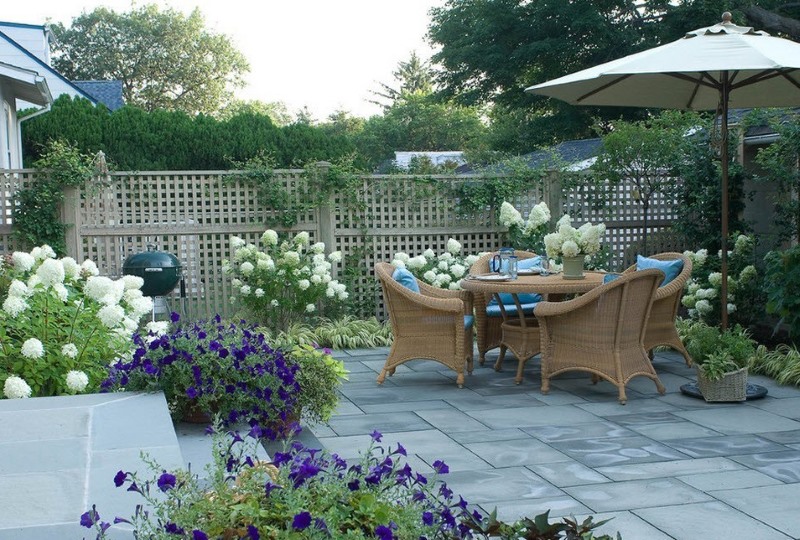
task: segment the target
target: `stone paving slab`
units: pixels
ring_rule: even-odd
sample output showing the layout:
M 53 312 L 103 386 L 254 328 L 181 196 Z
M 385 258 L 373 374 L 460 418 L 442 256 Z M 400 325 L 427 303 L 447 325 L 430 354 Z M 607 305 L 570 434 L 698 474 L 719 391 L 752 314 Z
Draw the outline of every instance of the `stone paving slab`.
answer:
M 637 464 L 684 459 L 688 456 L 669 447 L 645 437 L 636 436 L 634 437 L 622 437 L 611 439 L 584 440 L 552 443 L 555 448 L 590 467 L 596 468 L 606 466 L 622 464 Z
M 710 492 L 711 495 L 744 513 L 758 520 L 771 526 L 792 538 L 800 538 L 800 519 L 797 511 L 800 498 L 800 484 L 790 484 L 717 491 Z M 761 538 L 774 538 L 771 536 L 761 536 Z
M 754 539 L 788 540 L 790 537 L 759 521 L 741 513 L 718 501 L 712 501 L 695 504 L 685 504 L 655 508 L 640 509 L 633 512 L 637 515 L 674 538 L 700 538 L 707 540 Z
M 714 407 L 703 410 L 679 411 L 672 414 L 725 434 L 743 434 L 795 430 L 800 429 L 800 422 L 775 414 L 739 403 L 721 407 Z
M 658 478 L 654 479 L 626 481 L 564 488 L 566 492 L 595 512 L 600 512 L 638 509 L 701 502 L 712 500 L 711 496 L 684 483 L 672 478 Z
M 781 482 L 764 474 L 754 470 L 744 469 L 738 470 L 729 470 L 721 472 L 717 472 L 698 474 L 692 474 L 688 476 L 677 476 L 678 479 L 696 488 L 706 492 L 727 489 L 737 489 L 763 486 L 781 484 Z
M 795 483 L 800 482 L 800 450 L 794 449 L 789 449 L 781 452 L 775 452 L 737 456 L 733 456 L 732 459 L 748 467 L 786 483 Z

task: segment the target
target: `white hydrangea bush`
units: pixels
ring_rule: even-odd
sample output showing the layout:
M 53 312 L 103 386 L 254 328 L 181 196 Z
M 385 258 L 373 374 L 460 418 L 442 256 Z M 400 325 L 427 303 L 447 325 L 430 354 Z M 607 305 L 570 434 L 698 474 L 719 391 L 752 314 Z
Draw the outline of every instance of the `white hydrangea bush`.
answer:
M 3 397 L 11 399 L 39 396 L 51 396 L 95 391 L 107 376 L 108 366 L 116 359 L 130 354 L 133 344 L 131 337 L 138 329 L 140 319 L 152 311 L 152 300 L 141 293 L 143 281 L 140 277 L 128 276 L 115 280 L 100 275 L 96 264 L 90 259 L 80 264 L 70 257 L 58 258 L 48 245 L 33 248 L 30 253 L 16 252 L 5 258 L 0 269 L 0 294 L 3 298 L 0 313 L 0 383 L 3 387 Z
M 558 220 L 555 232 L 544 235 L 544 242 L 547 255 L 552 258 L 583 256 L 590 257 L 599 253 L 602 246 L 602 240 L 606 230 L 605 224 L 601 223 L 594 225 L 588 222 L 576 229 L 572 224 L 572 219 L 569 214 L 565 214 Z
M 282 241 L 276 231 L 268 229 L 260 237 L 260 247 L 234 235 L 230 240 L 231 258 L 223 262 L 223 270 L 231 279 L 232 296 L 231 301 L 242 308 L 250 320 L 264 325 L 276 331 L 283 331 L 296 322 L 306 322 L 339 308 L 349 299 L 349 293 L 345 285 L 334 279 L 332 273 L 334 266 L 342 263 L 342 253 L 337 251 L 326 254 L 326 245 L 321 242 L 311 244 L 309 232 L 301 232 L 290 238 Z
M 498 217 L 499 224 L 509 229 L 509 242 L 516 249 L 530 251 L 541 255 L 544 251 L 544 237 L 551 218 L 551 213 L 547 204 L 543 201 L 533 206 L 528 215 L 527 220 L 509 201 L 503 201 Z
M 729 316 L 735 321 L 746 325 L 752 316 L 751 312 L 764 302 L 758 298 L 761 293 L 761 276 L 754 264 L 755 239 L 752 235 L 732 234 L 733 249 L 728 251 L 728 273 L 727 280 L 728 294 L 726 309 Z M 681 302 L 691 319 L 702 321 L 710 325 L 717 325 L 720 319 L 722 274 L 720 270 L 721 250 L 715 255 L 710 254 L 707 249 L 683 252 L 693 263 L 692 277 L 687 283 Z
M 446 244 L 445 251 L 438 255 L 431 249 L 426 249 L 423 254 L 412 257 L 402 251 L 394 254 L 392 262 L 393 266 L 408 269 L 415 277 L 432 286 L 439 288 L 455 290 L 461 289 L 461 281 L 468 275 L 469 269 L 483 253 L 465 256 L 462 252 L 462 245 L 455 239 L 449 238 Z

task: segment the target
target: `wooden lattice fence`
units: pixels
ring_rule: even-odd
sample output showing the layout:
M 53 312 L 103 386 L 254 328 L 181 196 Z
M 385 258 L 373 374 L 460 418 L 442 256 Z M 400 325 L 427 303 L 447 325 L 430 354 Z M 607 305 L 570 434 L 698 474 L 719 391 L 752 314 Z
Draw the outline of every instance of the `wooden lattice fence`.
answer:
M 229 240 L 233 234 L 255 244 L 266 228 L 283 229 L 266 225 L 280 217 L 282 209 L 269 209 L 259 198 L 258 188 L 233 176 L 229 171 L 178 171 L 162 172 L 115 173 L 81 189 L 67 189 L 63 213 L 64 222 L 70 224 L 67 240 L 68 253 L 79 261 L 90 257 L 106 276 L 120 276 L 125 257 L 146 250 L 148 243 L 175 254 L 183 263 L 187 294 L 186 311 L 190 318 L 204 318 L 217 314 L 232 315 L 230 280 L 222 272 L 222 260 L 230 257 Z M 308 231 L 313 241 L 324 241 L 330 250 L 341 250 L 345 256 L 344 273 L 338 277 L 348 282 L 355 304 L 381 317 L 380 292 L 372 271 L 375 262 L 389 260 L 400 250 L 415 256 L 429 248 L 441 253 L 450 237 L 458 239 L 467 254 L 496 249 L 505 242 L 505 230 L 498 225 L 492 207 L 466 215 L 454 197 L 454 184 L 481 181 L 473 177 L 428 177 L 423 183 L 413 176 L 362 176 L 358 191 L 358 204 L 354 204 L 352 191 L 331 194 L 330 203 L 298 211 L 291 232 Z M 605 242 L 611 247 L 617 268 L 623 266 L 627 248 L 642 237 L 641 206 L 634 201 L 629 187 L 572 183 L 578 187 L 562 188 L 562 178 L 556 174 L 511 201 L 525 215 L 538 201 L 546 200 L 556 220 L 564 210 L 572 214 L 576 223 L 604 221 L 607 226 Z M 0 210 L 4 218 L 0 230 L 0 241 L 5 252 L 15 248 L 11 218 L 13 195 L 21 183 L 33 181 L 34 171 L 7 171 L 0 197 Z M 657 196 L 652 202 L 648 230 L 652 233 L 666 230 L 675 218 L 672 201 Z M 282 170 L 273 174 L 291 196 L 299 198 L 304 185 L 305 170 Z M 599 189 L 608 202 L 600 211 L 587 202 L 595 199 Z M 176 290 L 168 300 L 173 309 L 180 307 Z

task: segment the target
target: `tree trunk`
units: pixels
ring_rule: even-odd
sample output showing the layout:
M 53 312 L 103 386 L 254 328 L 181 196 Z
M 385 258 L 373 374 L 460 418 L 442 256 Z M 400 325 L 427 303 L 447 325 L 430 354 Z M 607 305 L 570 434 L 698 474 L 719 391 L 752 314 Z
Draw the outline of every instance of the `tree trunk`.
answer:
M 800 21 L 792 18 L 783 16 L 755 5 L 744 8 L 743 11 L 749 20 L 756 24 L 756 30 L 761 29 L 786 35 L 794 41 L 800 41 Z

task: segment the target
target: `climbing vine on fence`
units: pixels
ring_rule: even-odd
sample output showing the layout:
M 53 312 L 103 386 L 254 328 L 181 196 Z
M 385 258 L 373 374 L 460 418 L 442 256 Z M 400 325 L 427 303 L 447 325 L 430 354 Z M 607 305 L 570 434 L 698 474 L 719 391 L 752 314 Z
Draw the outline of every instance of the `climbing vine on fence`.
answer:
M 66 244 L 65 235 L 68 225 L 61 221 L 59 213 L 60 206 L 64 199 L 64 188 L 82 186 L 96 175 L 97 170 L 94 156 L 81 153 L 75 146 L 60 140 L 52 140 L 46 144 L 41 157 L 33 164 L 38 173 L 36 179 L 28 185 L 21 186 L 15 195 L 15 203 L 12 214 L 14 226 L 14 234 L 28 248 L 46 244 L 51 246 L 60 257 L 66 255 Z

